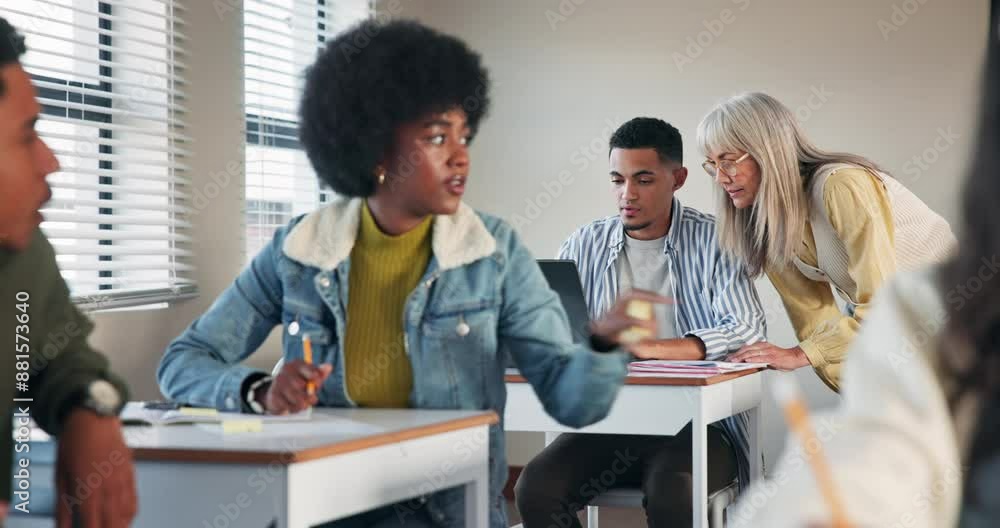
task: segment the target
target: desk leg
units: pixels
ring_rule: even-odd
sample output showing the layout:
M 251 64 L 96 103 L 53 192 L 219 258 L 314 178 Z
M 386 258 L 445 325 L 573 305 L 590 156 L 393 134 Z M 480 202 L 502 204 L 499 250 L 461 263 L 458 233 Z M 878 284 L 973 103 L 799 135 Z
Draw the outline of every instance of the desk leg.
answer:
M 495 499 L 489 496 L 489 477 L 488 460 L 483 460 L 476 469 L 474 479 L 465 484 L 466 528 L 480 528 L 489 526 L 489 501 Z
M 756 481 L 762 479 L 764 475 L 763 456 L 762 448 L 763 444 L 762 439 L 763 426 L 762 417 L 762 407 L 759 401 L 757 405 L 748 411 L 749 423 L 749 469 L 751 481 Z
M 699 401 L 692 419 L 692 476 L 693 526 L 708 528 L 708 515 L 707 466 L 707 453 L 708 449 L 707 442 L 708 435 L 707 426 Z

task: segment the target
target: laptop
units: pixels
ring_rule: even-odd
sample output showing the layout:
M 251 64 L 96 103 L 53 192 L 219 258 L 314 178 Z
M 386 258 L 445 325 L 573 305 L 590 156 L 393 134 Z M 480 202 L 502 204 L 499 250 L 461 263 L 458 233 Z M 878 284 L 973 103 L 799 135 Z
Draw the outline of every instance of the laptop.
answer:
M 568 316 L 572 332 L 574 343 L 586 343 L 589 339 L 588 327 L 590 320 L 588 308 L 575 262 L 571 260 L 551 259 L 539 259 L 538 263 L 550 287 L 557 293 Z
M 571 260 L 545 259 L 538 259 L 538 263 L 550 287 L 557 293 L 566 312 L 571 328 L 573 343 L 585 343 L 589 341 L 588 327 L 590 322 L 589 313 L 575 262 Z M 509 350 L 505 350 L 506 358 L 506 366 L 508 373 L 516 373 L 516 368 Z

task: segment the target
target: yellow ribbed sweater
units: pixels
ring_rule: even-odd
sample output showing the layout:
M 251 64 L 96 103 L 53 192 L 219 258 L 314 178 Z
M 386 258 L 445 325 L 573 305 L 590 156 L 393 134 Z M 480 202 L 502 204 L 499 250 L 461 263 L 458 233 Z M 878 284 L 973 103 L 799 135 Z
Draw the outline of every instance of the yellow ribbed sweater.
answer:
M 357 239 L 350 255 L 349 287 L 346 330 L 344 344 L 346 382 L 349 396 L 361 407 L 407 407 L 413 381 L 412 369 L 404 344 L 403 312 L 406 299 L 416 286 L 425 271 L 431 255 L 431 216 L 410 231 L 399 236 L 388 236 L 379 229 L 365 201 Z

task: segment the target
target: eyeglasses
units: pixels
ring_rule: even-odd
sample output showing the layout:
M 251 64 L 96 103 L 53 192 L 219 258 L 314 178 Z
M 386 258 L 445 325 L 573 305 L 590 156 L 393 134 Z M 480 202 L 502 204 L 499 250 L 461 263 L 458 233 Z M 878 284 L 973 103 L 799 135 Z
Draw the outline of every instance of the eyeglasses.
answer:
M 702 165 L 704 169 L 713 179 L 717 177 L 718 172 L 721 168 L 721 171 L 731 178 L 736 176 L 738 173 L 737 165 L 745 160 L 749 157 L 749 153 L 746 153 L 735 160 L 721 160 L 717 165 L 709 160 L 704 161 Z

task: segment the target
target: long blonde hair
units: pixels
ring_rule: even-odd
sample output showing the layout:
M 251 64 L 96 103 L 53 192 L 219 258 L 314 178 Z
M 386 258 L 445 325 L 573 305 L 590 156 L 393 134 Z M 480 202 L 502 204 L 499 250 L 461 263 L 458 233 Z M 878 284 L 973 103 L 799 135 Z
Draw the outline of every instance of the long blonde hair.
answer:
M 803 239 L 805 225 L 809 212 L 808 190 L 811 180 L 821 166 L 831 163 L 848 163 L 878 172 L 878 167 L 868 159 L 853 154 L 829 152 L 819 149 L 806 137 L 791 111 L 776 99 L 764 93 L 755 92 L 736 95 L 720 103 L 707 114 L 698 126 L 697 140 L 704 156 L 711 152 L 748 152 L 760 168 L 760 186 L 752 207 L 738 210 L 720 189 L 717 193 L 719 203 L 717 221 L 721 246 L 743 260 L 751 276 L 758 276 L 767 269 L 782 269 L 791 263 L 797 248 Z

